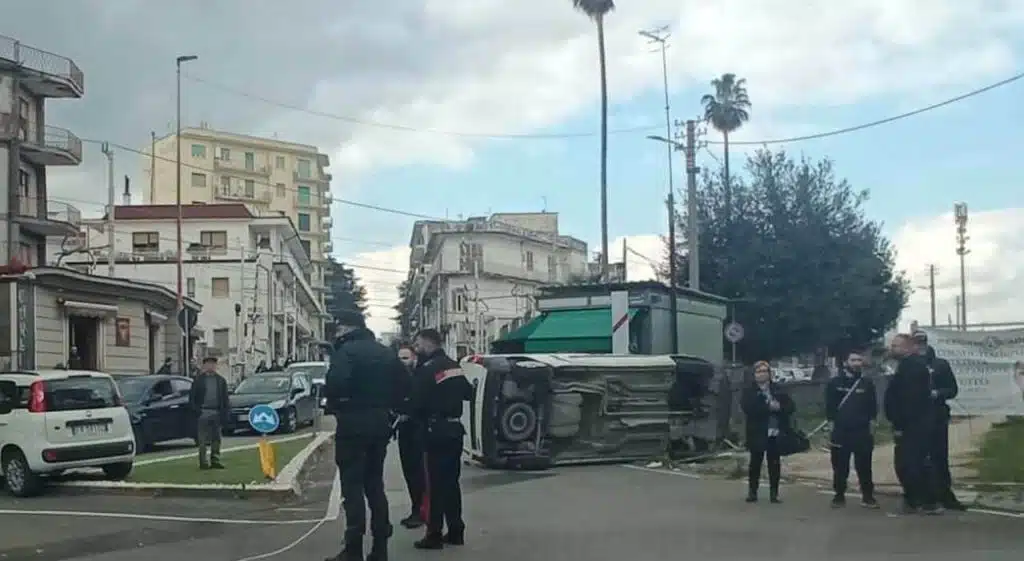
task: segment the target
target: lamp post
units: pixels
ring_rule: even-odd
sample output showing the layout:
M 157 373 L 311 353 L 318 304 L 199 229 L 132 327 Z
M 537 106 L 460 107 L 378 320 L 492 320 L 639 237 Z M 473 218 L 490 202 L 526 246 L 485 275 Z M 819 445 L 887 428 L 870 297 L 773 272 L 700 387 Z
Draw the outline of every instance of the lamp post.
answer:
M 184 55 L 176 58 L 176 194 L 176 239 L 177 249 L 176 253 L 177 293 L 177 311 L 181 345 L 180 372 L 184 374 L 188 372 L 190 354 L 187 329 L 189 324 L 183 301 L 183 245 L 182 234 L 183 218 L 182 205 L 181 162 L 182 158 L 181 135 L 182 126 L 181 121 L 181 70 L 182 64 L 199 59 L 194 55 Z M 151 173 L 155 174 L 155 169 Z

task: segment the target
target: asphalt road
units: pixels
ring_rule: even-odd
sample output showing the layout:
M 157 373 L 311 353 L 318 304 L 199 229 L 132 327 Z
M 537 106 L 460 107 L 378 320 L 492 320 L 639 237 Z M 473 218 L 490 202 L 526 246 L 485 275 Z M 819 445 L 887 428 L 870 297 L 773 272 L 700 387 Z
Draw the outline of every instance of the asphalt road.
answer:
M 882 511 L 865 511 L 854 505 L 835 512 L 828 507 L 828 496 L 815 488 L 793 485 L 783 489 L 783 505 L 743 503 L 743 483 L 615 466 L 600 466 L 535 473 L 503 473 L 467 468 L 463 477 L 468 528 L 466 546 L 439 553 L 414 551 L 411 544 L 421 533 L 398 528 L 392 543 L 392 559 L 427 559 L 513 561 L 540 559 L 547 561 L 597 561 L 639 558 L 649 561 L 712 558 L 717 560 L 858 561 L 906 560 L 957 561 L 973 558 L 989 561 L 1019 560 L 1024 549 L 1024 518 L 981 513 L 969 513 L 931 517 L 894 515 L 895 500 L 884 500 Z M 169 561 L 190 558 L 208 561 L 302 561 L 319 560 L 338 551 L 342 521 L 330 517 L 338 505 L 329 457 L 310 476 L 304 498 L 282 506 L 253 501 L 185 500 L 180 499 L 50 495 L 31 500 L 0 499 L 0 560 Z M 395 455 L 390 454 L 388 489 L 395 521 L 409 510 Z

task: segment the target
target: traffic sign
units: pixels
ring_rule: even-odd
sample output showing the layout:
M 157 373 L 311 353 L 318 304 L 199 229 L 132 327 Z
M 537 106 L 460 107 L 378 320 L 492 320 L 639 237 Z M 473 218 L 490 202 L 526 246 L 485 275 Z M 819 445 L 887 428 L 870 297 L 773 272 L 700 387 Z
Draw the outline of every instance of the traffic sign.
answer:
M 744 328 L 739 323 L 733 322 L 726 326 L 724 333 L 725 337 L 729 342 L 734 344 L 737 343 L 743 339 L 745 334 Z
M 248 415 L 249 424 L 257 432 L 263 434 L 268 434 L 277 430 L 279 426 L 280 422 L 279 416 L 275 409 L 265 404 L 253 406 Z

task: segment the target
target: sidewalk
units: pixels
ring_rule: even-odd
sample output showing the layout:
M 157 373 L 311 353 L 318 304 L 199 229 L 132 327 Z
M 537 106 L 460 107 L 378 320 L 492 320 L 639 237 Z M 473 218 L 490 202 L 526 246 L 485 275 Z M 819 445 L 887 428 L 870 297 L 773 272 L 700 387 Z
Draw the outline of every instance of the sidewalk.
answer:
M 982 504 L 997 508 L 1007 508 L 1024 510 L 1024 504 L 1018 504 L 1013 500 L 1007 500 L 1006 493 L 984 494 L 972 490 L 970 482 L 977 480 L 976 474 L 970 465 L 973 455 L 979 448 L 984 435 L 1000 418 L 974 418 L 970 419 L 954 419 L 949 428 L 950 458 L 951 471 L 957 493 L 964 502 Z M 813 450 L 806 453 L 788 457 L 783 460 L 783 476 L 820 483 L 831 486 L 832 472 L 828 451 Z M 894 471 L 894 445 L 888 442 L 875 447 L 873 459 L 873 474 L 878 492 L 898 494 L 900 490 Z M 856 475 L 851 472 L 850 487 L 856 490 Z

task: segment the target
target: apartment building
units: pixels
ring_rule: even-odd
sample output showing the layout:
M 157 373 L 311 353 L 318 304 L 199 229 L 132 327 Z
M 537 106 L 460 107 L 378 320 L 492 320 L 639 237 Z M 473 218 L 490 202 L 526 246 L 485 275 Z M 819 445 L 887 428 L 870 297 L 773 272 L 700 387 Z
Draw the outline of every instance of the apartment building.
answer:
M 185 295 L 203 306 L 195 330 L 194 357 L 219 356 L 222 374 L 238 379 L 262 362 L 268 365 L 291 357 L 303 360 L 319 359 L 317 344 L 322 340 L 324 311 L 310 275 L 311 263 L 292 219 L 277 212 L 260 212 L 241 203 L 214 205 L 186 205 L 182 206 L 183 276 Z M 109 233 L 112 224 L 105 219 L 85 220 L 78 240 L 51 240 L 50 255 L 51 262 L 92 274 L 134 279 L 177 290 L 177 210 L 175 205 L 115 206 L 112 250 Z M 112 254 L 114 271 L 109 271 Z
M 453 356 L 486 351 L 489 343 L 528 319 L 535 311 L 533 295 L 537 287 L 547 284 L 571 282 L 585 276 L 587 269 L 587 244 L 579 239 L 559 234 L 557 213 L 503 213 L 460 221 L 420 221 L 414 224 L 410 244 L 410 270 L 403 312 L 412 329 L 437 328 L 445 335 L 447 351 Z
M 157 356 L 181 352 L 179 330 L 167 328 L 177 310 L 176 294 L 157 284 L 92 276 L 64 268 L 47 267 L 47 239 L 75 239 L 81 226 L 81 214 L 75 206 L 49 198 L 47 170 L 51 166 L 76 166 L 83 158 L 82 142 L 74 133 L 46 121 L 47 99 L 78 99 L 84 96 L 84 75 L 72 59 L 24 44 L 13 38 L 0 35 L 0 193 L 0 275 L 0 369 L 52 368 L 75 360 L 81 367 L 114 373 L 137 374 L 151 373 Z M 196 315 L 201 306 L 186 297 L 184 307 Z
M 321 302 L 324 289 L 324 262 L 333 250 L 330 233 L 332 228 L 331 205 L 333 201 L 330 189 L 331 175 L 325 171 L 329 164 L 329 158 L 314 146 L 212 130 L 203 123 L 200 127 L 183 129 L 181 134 L 182 152 L 181 187 L 183 204 L 232 204 L 243 203 L 261 212 L 279 212 L 291 219 L 296 226 L 301 243 L 314 263 L 312 277 Z M 177 140 L 174 134 L 154 140 L 143 161 L 148 204 L 175 204 L 177 195 Z

